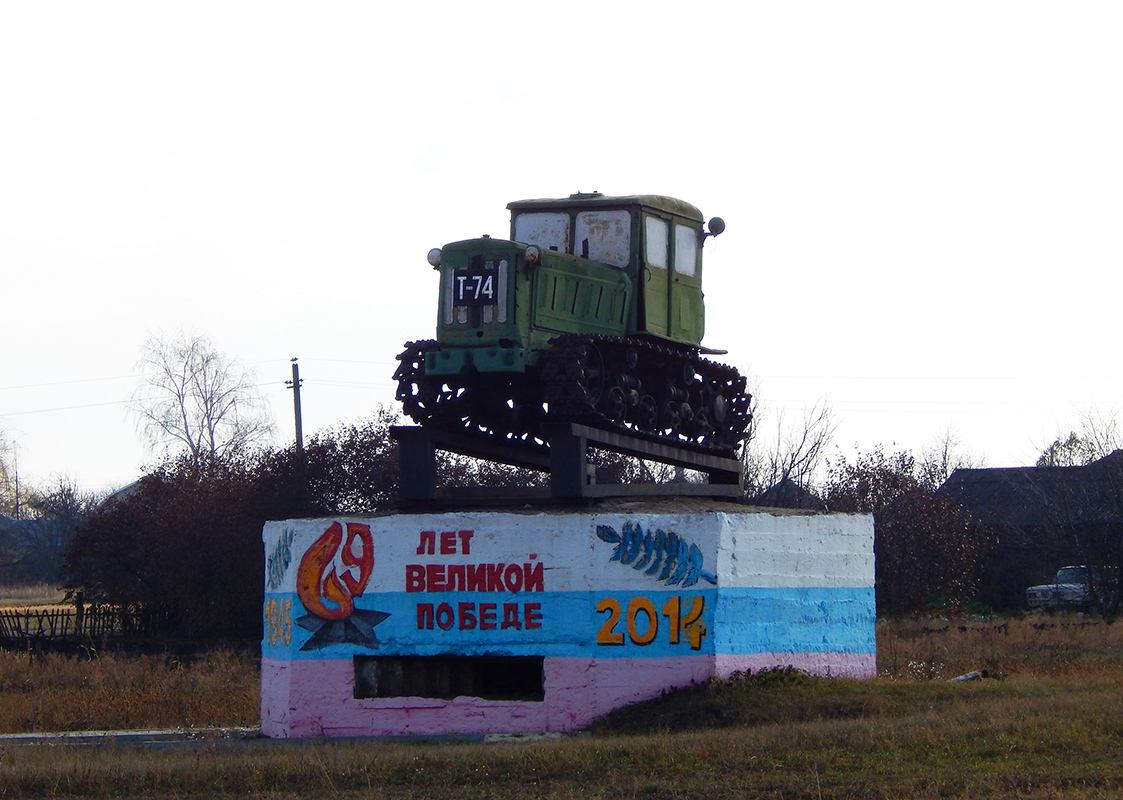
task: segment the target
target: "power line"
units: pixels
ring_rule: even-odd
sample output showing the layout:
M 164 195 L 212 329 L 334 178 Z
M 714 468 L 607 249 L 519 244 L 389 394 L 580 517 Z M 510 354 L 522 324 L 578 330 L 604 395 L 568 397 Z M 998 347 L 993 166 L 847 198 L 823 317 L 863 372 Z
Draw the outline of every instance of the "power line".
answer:
M 287 362 L 288 359 L 279 358 L 277 359 L 270 359 L 251 362 L 237 362 L 243 366 L 255 366 L 265 364 L 273 364 Z
M 130 400 L 121 400 L 107 402 L 54 408 L 0 413 L 0 417 L 16 416 L 74 410 L 98 407 L 127 404 Z
M 45 388 L 68 385 L 129 379 L 134 380 L 141 376 L 135 374 L 100 377 L 81 379 L 75 379 L 8 386 L 0 386 L 0 391 L 18 390 L 38 388 Z M 391 366 L 396 362 L 386 361 L 368 361 L 333 359 L 306 359 L 306 361 L 318 361 L 331 363 L 354 364 L 363 364 L 385 366 Z M 244 366 L 253 366 L 280 363 L 288 363 L 291 359 L 270 359 L 251 362 L 246 362 Z M 271 385 L 275 381 L 268 381 L 257 385 L 260 386 Z M 18 412 L 22 413 L 36 413 L 34 412 Z
M 313 383 L 317 385 L 348 388 L 369 388 L 395 386 L 398 384 L 395 381 L 388 379 L 381 382 L 337 381 L 310 381 Z M 309 381 L 305 380 L 306 384 Z
M 0 387 L 0 391 L 48 387 L 95 382 L 127 379 L 136 379 L 135 375 L 120 376 L 71 380 L 14 386 Z
M 306 361 L 312 361 L 330 363 L 357 364 L 378 365 L 382 365 L 386 366 L 393 365 L 395 361 L 381 361 L 337 359 L 315 358 L 306 358 Z

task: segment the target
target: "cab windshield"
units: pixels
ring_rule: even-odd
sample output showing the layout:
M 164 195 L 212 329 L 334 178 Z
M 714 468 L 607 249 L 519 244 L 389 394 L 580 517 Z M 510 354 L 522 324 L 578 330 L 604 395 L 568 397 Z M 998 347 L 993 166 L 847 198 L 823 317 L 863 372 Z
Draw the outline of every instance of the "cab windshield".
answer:
M 575 251 L 577 255 L 621 268 L 628 266 L 630 250 L 630 213 L 625 210 L 591 210 L 578 213 L 576 219 Z
M 570 226 L 570 218 L 568 214 L 551 212 L 520 213 L 515 219 L 515 241 L 536 245 L 541 248 L 569 254 Z
M 631 248 L 631 213 L 621 209 L 596 209 L 578 212 L 572 220 L 567 212 L 529 212 L 518 214 L 514 222 L 514 237 L 516 241 L 563 253 L 569 253 L 624 269 L 629 264 Z

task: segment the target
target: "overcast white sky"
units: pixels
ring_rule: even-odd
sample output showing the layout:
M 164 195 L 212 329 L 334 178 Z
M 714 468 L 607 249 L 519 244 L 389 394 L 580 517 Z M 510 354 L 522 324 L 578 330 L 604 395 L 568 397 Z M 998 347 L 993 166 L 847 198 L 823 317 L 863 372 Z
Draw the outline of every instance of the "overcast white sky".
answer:
M 728 231 L 706 247 L 707 345 L 729 349 L 728 359 L 755 378 L 764 405 L 793 419 L 826 397 L 840 422 L 837 445 L 925 447 L 947 429 L 992 467 L 1026 464 L 1085 408 L 1114 409 L 1123 397 L 1117 350 L 1123 207 L 1123 6 L 1116 2 L 634 2 L 502 3 L 472 3 L 2 3 L 0 12 L 0 432 L 16 444 L 21 478 L 30 484 L 64 476 L 91 490 L 124 485 L 150 462 L 125 411 L 140 345 L 150 333 L 185 328 L 209 335 L 221 349 L 256 368 L 284 436 L 291 437 L 290 357 L 300 357 L 305 432 L 360 418 L 394 397 L 390 377 L 403 341 L 434 335 L 437 283 L 424 254 L 447 241 L 508 232 L 507 201 L 585 191 L 670 194 L 726 219 Z

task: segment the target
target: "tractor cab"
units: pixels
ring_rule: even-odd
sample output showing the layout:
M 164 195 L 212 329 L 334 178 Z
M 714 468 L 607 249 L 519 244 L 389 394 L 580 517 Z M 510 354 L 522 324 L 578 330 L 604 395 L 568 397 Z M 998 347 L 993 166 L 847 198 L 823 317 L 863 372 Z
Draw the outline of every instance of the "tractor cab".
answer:
M 550 252 L 570 255 L 609 266 L 627 274 L 635 288 L 625 327 L 628 334 L 647 334 L 699 347 L 704 331 L 704 306 L 701 285 L 701 248 L 706 236 L 719 234 L 725 225 L 718 219 L 711 220 L 709 232 L 704 232 L 701 212 L 694 206 L 673 198 L 655 195 L 608 196 L 598 193 L 579 193 L 563 199 L 524 200 L 511 203 L 511 240 L 541 248 L 545 260 Z

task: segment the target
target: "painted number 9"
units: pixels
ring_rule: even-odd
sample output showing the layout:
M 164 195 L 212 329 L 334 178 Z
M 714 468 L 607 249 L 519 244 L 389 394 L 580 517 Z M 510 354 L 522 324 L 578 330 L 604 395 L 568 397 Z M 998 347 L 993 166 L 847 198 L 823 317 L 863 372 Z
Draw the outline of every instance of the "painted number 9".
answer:
M 690 644 L 691 649 L 698 650 L 707 633 L 706 625 L 701 618 L 705 605 L 703 596 L 694 596 L 688 613 L 682 613 L 683 599 L 677 595 L 669 598 L 662 608 L 662 616 L 668 619 L 668 640 L 671 645 L 679 644 L 684 633 Z M 631 599 L 623 616 L 629 640 L 636 645 L 648 645 L 656 639 L 659 631 L 659 616 L 651 600 L 646 597 L 638 596 Z M 622 614 L 620 602 L 614 598 L 604 598 L 596 605 L 596 612 L 609 614 L 597 633 L 596 641 L 598 645 L 621 646 L 625 643 L 624 633 L 617 630 Z

